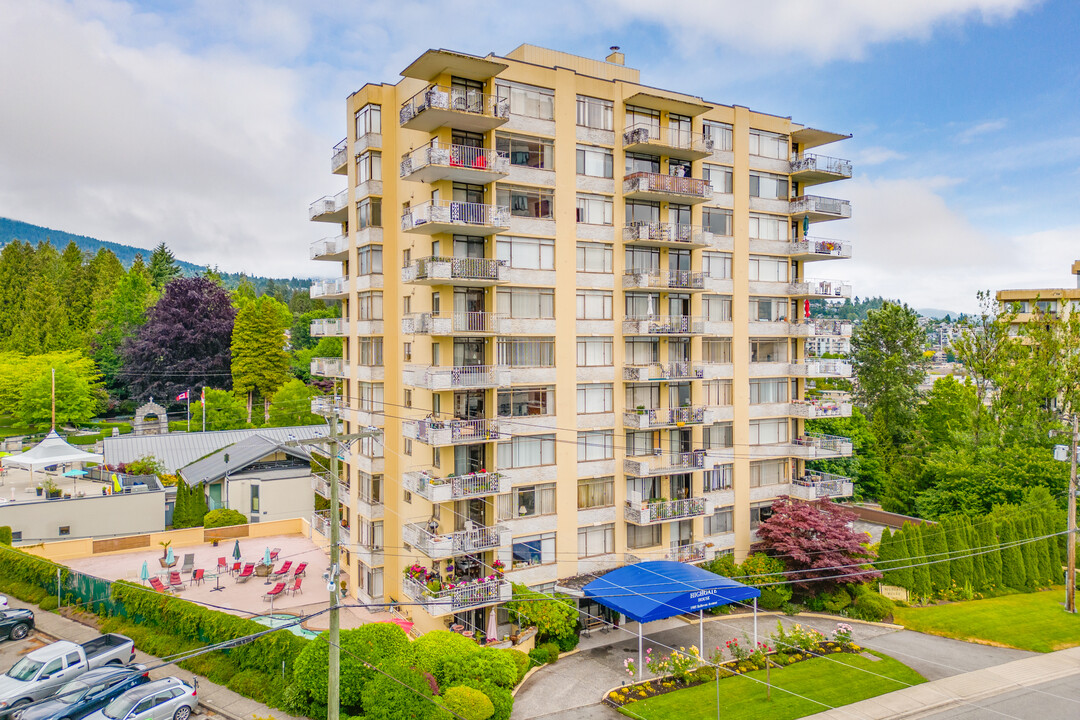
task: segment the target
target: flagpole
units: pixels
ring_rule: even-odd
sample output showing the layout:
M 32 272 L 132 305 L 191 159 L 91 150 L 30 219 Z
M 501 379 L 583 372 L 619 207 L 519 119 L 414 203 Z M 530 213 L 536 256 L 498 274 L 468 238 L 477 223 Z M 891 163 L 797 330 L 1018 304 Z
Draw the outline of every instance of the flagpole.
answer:
M 205 432 L 206 430 L 206 421 L 205 386 L 202 387 L 201 394 L 202 416 L 202 431 Z
M 187 405 L 187 431 L 190 432 L 190 388 L 187 388 L 185 393 L 186 397 Z

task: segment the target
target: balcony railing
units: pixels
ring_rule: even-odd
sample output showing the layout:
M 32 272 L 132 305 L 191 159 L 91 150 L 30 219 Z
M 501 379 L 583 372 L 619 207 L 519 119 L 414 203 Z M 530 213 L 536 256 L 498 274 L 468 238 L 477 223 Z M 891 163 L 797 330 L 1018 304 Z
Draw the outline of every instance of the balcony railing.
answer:
M 847 361 L 829 359 L 813 360 L 801 363 L 793 363 L 792 368 L 792 374 L 803 377 L 831 377 L 846 378 L 852 376 L 852 365 Z
M 810 418 L 841 417 L 851 417 L 852 407 L 850 403 L 827 400 L 804 400 L 792 402 L 792 415 L 799 417 Z
M 456 228 L 470 228 L 474 230 L 488 230 L 495 232 L 509 228 L 510 211 L 508 207 L 469 202 L 441 201 L 434 203 L 430 201 L 411 206 L 401 215 L 401 230 L 407 232 L 411 231 L 427 233 L 449 232 Z
M 851 162 L 843 159 L 809 153 L 802 154 L 792 154 L 790 164 L 790 174 L 803 174 L 820 176 L 824 179 L 852 178 L 853 167 Z
M 804 279 L 793 282 L 790 287 L 790 294 L 797 296 L 808 296 L 834 298 L 849 298 L 852 293 L 852 286 L 842 281 L 828 280 L 808 280 Z
M 704 369 L 699 365 L 688 362 L 675 362 L 671 363 L 657 363 L 634 365 L 624 365 L 624 380 L 638 382 L 672 380 L 701 379 L 704 375 Z
M 703 179 L 646 172 L 637 172 L 624 176 L 623 195 L 648 199 L 662 199 L 675 198 L 684 202 L 705 201 L 712 198 L 712 186 Z
M 669 246 L 684 246 L 705 245 L 703 231 L 700 226 L 672 223 L 637 221 L 623 227 L 622 234 L 624 242 L 648 245 Z
M 851 438 L 814 432 L 806 432 L 795 440 L 795 445 L 802 447 L 809 447 L 827 453 L 833 453 L 843 456 L 850 456 L 853 451 Z
M 624 472 L 628 475 L 639 477 L 645 477 L 686 473 L 704 468 L 705 451 L 694 451 L 681 453 L 657 453 L 650 456 L 624 459 Z
M 623 288 L 669 289 L 686 291 L 703 290 L 705 276 L 704 272 L 682 271 L 638 270 L 632 269 L 624 273 L 623 280 Z
M 347 174 L 348 148 L 348 139 L 346 138 L 335 145 L 332 152 L 331 163 L 331 172 L 335 174 Z
M 412 578 L 407 577 L 402 580 L 402 589 L 405 595 L 418 604 L 430 615 L 436 617 L 510 601 L 512 597 L 512 587 L 510 582 L 502 578 L 456 584 L 453 588 L 436 591 L 430 590 L 423 584 Z
M 661 500 L 634 502 L 627 501 L 624 508 L 624 516 L 627 521 L 636 525 L 648 525 L 663 522 L 669 522 L 703 516 L 707 514 L 707 499 L 703 497 L 688 498 L 668 501 Z
M 435 447 L 440 446 L 492 442 L 502 438 L 497 421 L 492 419 L 450 420 L 424 420 L 410 420 L 402 422 L 402 431 L 404 436 Z
M 413 179 L 424 182 L 429 182 L 439 179 L 458 179 L 464 181 L 475 179 L 482 182 L 491 178 L 509 174 L 511 165 L 508 156 L 486 148 L 452 144 L 446 145 L 435 142 L 403 155 L 400 165 L 400 177 L 404 179 Z
M 411 471 L 403 474 L 402 484 L 405 489 L 419 495 L 432 502 L 439 503 L 465 499 L 483 497 L 508 492 L 508 483 L 503 482 L 503 476 L 497 472 L 483 472 L 441 477 L 436 477 L 425 471 Z
M 314 220 L 323 220 L 337 222 L 343 221 L 348 200 L 348 191 L 344 190 L 333 196 L 325 196 L 312 203 L 309 208 L 309 219 Z
M 310 374 L 322 377 L 331 377 L 340 378 L 347 377 L 349 373 L 349 365 L 341 358 L 312 358 L 310 365 Z
M 349 321 L 345 318 L 322 318 L 311 321 L 309 332 L 312 337 L 343 337 L 348 334 L 349 326 Z
M 326 472 L 312 475 L 311 485 L 313 491 L 326 498 L 330 498 L 332 478 Z M 349 486 L 345 481 L 338 480 L 339 498 L 346 500 L 349 498 Z
M 457 334 L 465 334 L 478 335 L 503 333 L 506 320 L 506 314 L 479 312 L 453 312 L 436 315 L 429 313 L 420 313 L 402 318 L 402 332 L 406 334 L 420 334 L 436 336 L 447 336 Z
M 402 283 L 422 282 L 428 284 L 449 284 L 455 281 L 462 281 L 472 284 L 491 284 L 507 281 L 509 268 L 507 261 L 487 258 L 447 257 L 431 256 L 415 260 L 409 266 L 402 269 Z
M 792 242 L 790 250 L 792 255 L 822 256 L 832 258 L 851 258 L 851 247 L 849 243 L 837 240 L 808 237 L 803 240 Z
M 623 134 L 623 148 L 631 151 L 638 149 L 654 153 L 658 151 L 671 157 L 687 159 L 697 159 L 710 155 L 714 148 L 713 139 L 702 134 L 690 131 L 639 123 L 626 128 Z
M 810 195 L 803 195 L 789 202 L 789 214 L 799 216 L 808 216 L 811 221 L 851 217 L 851 207 L 850 202 L 846 200 Z
M 463 129 L 492 129 L 506 121 L 510 114 L 510 102 L 508 98 L 502 99 L 473 89 L 432 85 L 403 103 L 400 112 L 400 124 L 406 128 L 430 131 L 450 121 Z M 456 123 L 450 113 L 474 117 L 471 121 L 464 119 Z
M 310 245 L 310 259 L 315 260 L 336 260 L 343 259 L 340 257 L 348 252 L 348 238 L 342 235 L 317 240 Z
M 802 477 L 792 481 L 792 496 L 810 500 L 819 499 L 825 497 L 850 497 L 854 493 L 852 478 L 826 473 L 808 473 Z
M 507 366 L 499 365 L 474 366 L 470 365 L 452 366 L 435 366 L 414 365 L 405 367 L 403 374 L 403 384 L 436 391 L 469 388 L 491 388 L 510 384 L 510 371 Z
M 706 543 L 702 541 L 680 545 L 672 544 L 669 550 L 666 554 L 665 559 L 678 562 L 691 563 L 703 562 L 706 558 Z
M 704 330 L 704 322 L 702 317 L 698 316 L 627 316 L 623 322 L 623 333 L 638 335 L 678 335 L 701 334 Z
M 505 526 L 497 525 L 489 527 L 476 527 L 472 529 L 440 534 L 432 533 L 422 523 L 408 523 L 403 526 L 402 540 L 431 559 L 441 559 L 491 550 L 508 545 L 510 541 L 510 532 Z
M 689 407 L 645 409 L 624 412 L 624 426 L 639 429 L 645 429 L 675 425 L 696 424 L 704 423 L 705 411 L 705 406 L 687 406 Z
M 312 299 L 333 298 L 340 298 L 348 294 L 349 286 L 349 278 L 343 277 L 326 280 L 316 280 L 312 282 L 309 288 L 309 295 Z

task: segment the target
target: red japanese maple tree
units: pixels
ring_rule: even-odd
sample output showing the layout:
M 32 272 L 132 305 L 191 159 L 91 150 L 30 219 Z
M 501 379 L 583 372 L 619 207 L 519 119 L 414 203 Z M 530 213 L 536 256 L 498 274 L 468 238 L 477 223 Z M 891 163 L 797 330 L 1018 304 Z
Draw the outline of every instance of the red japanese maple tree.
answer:
M 790 578 L 798 581 L 794 586 L 812 595 L 834 591 L 841 583 L 859 583 L 880 577 L 880 573 L 865 564 L 872 561 L 875 556 L 866 545 L 867 535 L 853 531 L 850 526 L 856 515 L 826 499 L 810 503 L 781 498 L 772 504 L 772 515 L 758 526 L 757 532 L 762 546 L 769 554 L 782 560 L 789 571 L 794 571 Z

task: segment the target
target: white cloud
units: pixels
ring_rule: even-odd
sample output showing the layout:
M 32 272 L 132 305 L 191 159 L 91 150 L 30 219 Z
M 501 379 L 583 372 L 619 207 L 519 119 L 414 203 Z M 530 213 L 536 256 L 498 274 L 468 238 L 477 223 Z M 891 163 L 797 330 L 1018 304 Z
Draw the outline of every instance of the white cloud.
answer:
M 984 135 L 993 133 L 1004 129 L 1008 123 L 1006 119 L 997 119 L 989 121 L 985 121 L 964 129 L 956 134 L 955 139 L 959 142 L 965 144 L 969 143 L 979 138 Z
M 873 146 L 862 149 L 855 154 L 853 161 L 858 167 L 865 167 L 878 165 L 892 161 L 905 159 L 905 155 L 890 148 L 879 146 Z

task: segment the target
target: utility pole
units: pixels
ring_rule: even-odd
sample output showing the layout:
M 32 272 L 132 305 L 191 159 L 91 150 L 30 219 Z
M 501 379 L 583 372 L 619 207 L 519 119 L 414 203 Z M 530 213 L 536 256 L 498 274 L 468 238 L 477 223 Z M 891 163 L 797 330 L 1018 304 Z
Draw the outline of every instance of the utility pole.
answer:
M 1070 476 L 1068 499 L 1067 536 L 1066 608 L 1066 612 L 1076 613 L 1075 600 L 1076 570 L 1076 511 L 1077 477 L 1078 414 L 1074 410 L 1072 417 Z
M 55 431 L 55 410 L 56 406 L 55 399 L 55 368 L 51 368 L 51 428 Z

